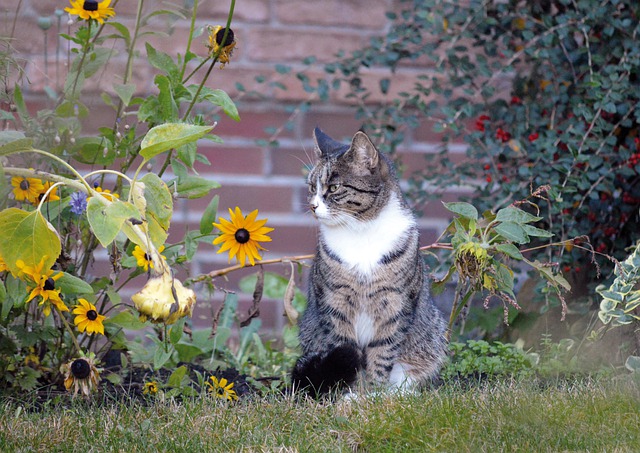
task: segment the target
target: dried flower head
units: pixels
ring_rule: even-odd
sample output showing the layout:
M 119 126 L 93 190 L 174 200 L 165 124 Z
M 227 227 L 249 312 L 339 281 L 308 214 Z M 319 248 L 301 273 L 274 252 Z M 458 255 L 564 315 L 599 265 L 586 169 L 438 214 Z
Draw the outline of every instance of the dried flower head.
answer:
M 159 276 L 149 280 L 142 290 L 132 296 L 132 300 L 137 310 L 139 311 L 141 320 L 146 321 L 148 317 L 153 323 L 160 323 L 171 324 L 175 322 L 180 318 L 188 315 L 191 316 L 192 310 L 196 300 L 196 296 L 193 290 L 185 288 L 179 280 L 174 278 L 171 274 L 171 270 L 167 269 L 164 273 Z
M 87 357 L 81 357 L 70 361 L 62 366 L 61 370 L 65 377 L 64 384 L 66 389 L 70 392 L 73 387 L 73 396 L 75 397 L 79 391 L 85 396 L 89 396 L 91 392 L 96 390 L 100 377 L 99 371 L 95 364 L 95 358 L 93 352 Z
M 210 56 L 217 59 L 221 64 L 221 68 L 223 68 L 225 64 L 229 64 L 231 56 L 236 44 L 234 32 L 229 28 L 227 33 L 227 29 L 221 26 L 216 26 L 214 27 L 208 26 L 209 33 L 207 47 L 208 47 Z

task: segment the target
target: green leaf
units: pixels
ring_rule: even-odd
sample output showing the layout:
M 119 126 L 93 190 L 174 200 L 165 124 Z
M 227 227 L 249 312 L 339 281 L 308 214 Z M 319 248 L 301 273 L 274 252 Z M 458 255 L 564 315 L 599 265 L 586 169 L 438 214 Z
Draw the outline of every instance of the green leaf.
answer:
M 170 376 L 167 381 L 167 386 L 177 388 L 181 387 L 184 379 L 187 373 L 187 367 L 183 365 L 177 368 Z
M 140 154 L 147 160 L 148 160 L 161 153 L 198 140 L 212 130 L 214 126 L 200 126 L 183 123 L 167 123 L 155 127 L 150 130 L 142 141 Z
M 62 277 L 56 281 L 56 287 L 61 289 L 62 293 L 66 295 L 71 294 L 94 294 L 93 287 L 83 280 L 67 273 L 64 271 Z
M 214 181 L 197 176 L 189 176 L 178 178 L 177 189 L 179 196 L 191 199 L 199 198 L 208 194 L 212 189 L 219 188 L 220 184 Z
M 175 322 L 171 327 L 169 331 L 169 337 L 171 344 L 175 345 L 179 342 L 182 337 L 185 323 L 186 319 L 182 318 Z
M 539 237 L 548 238 L 553 237 L 554 234 L 550 232 L 527 224 L 522 225 L 522 226 L 528 236 Z
M 20 139 L 14 140 L 0 146 L 0 156 L 4 156 L 16 153 L 28 151 L 32 149 L 33 140 L 29 138 L 24 138 Z
M 146 201 L 146 206 L 147 220 L 149 216 L 156 220 L 159 226 L 163 228 L 166 232 L 169 228 L 173 212 L 173 197 L 166 183 L 154 173 L 148 173 L 139 180 L 145 184 L 145 189 L 144 193 Z
M 114 90 L 118 95 L 121 101 L 123 102 L 124 106 L 128 106 L 134 93 L 136 89 L 136 84 L 114 84 L 113 86 Z
M 499 234 L 506 239 L 518 243 L 523 244 L 529 242 L 529 238 L 526 233 L 522 226 L 516 223 L 510 222 L 506 222 L 501 223 L 494 227 L 494 231 Z
M 158 370 L 164 366 L 170 359 L 173 352 L 172 348 L 170 348 L 166 352 L 163 344 L 156 345 L 156 350 L 154 354 L 153 361 L 154 370 Z
M 4 321 L 8 316 L 13 306 L 12 300 L 8 299 L 7 292 L 4 282 L 0 280 L 0 303 L 1 307 L 0 312 L 0 321 Z
M 626 359 L 625 363 L 625 367 L 629 370 L 635 373 L 640 373 L 640 357 L 636 356 L 630 356 Z
M 149 63 L 154 67 L 162 71 L 168 75 L 174 80 L 179 73 L 179 70 L 173 60 L 168 54 L 161 52 L 156 51 L 156 49 L 147 42 L 145 44 Z
M 213 223 L 216 219 L 219 201 L 219 196 L 215 195 L 210 202 L 204 211 L 200 223 L 200 233 L 204 235 L 213 232 Z
M 231 99 L 226 92 L 220 89 L 209 89 L 205 87 L 201 92 L 200 97 L 205 100 L 213 104 L 222 108 L 226 115 L 236 121 L 240 121 L 239 113 L 235 104 Z M 192 95 L 194 95 L 197 88 L 196 84 L 189 87 L 189 91 L 193 91 Z
M 498 244 L 495 248 L 499 251 L 514 259 L 521 260 L 523 259 L 523 256 L 519 250 L 516 246 L 510 243 L 504 243 L 502 244 Z
M 474 220 L 478 220 L 478 213 L 476 208 L 472 205 L 468 203 L 460 202 L 453 202 L 449 203 L 443 202 L 444 207 L 448 210 L 462 217 Z
M 140 219 L 140 213 L 133 204 L 115 199 L 106 205 L 95 197 L 91 197 L 88 202 L 87 209 L 87 217 L 92 231 L 103 247 L 106 247 L 112 243 L 122 228 L 124 222 L 130 218 Z
M 105 325 L 114 325 L 126 330 L 138 330 L 146 328 L 148 325 L 148 323 L 140 321 L 138 316 L 134 315 L 130 310 L 125 310 L 107 318 L 105 321 Z
M 20 270 L 15 263 L 21 259 L 27 266 L 37 266 L 44 258 L 43 270 L 47 270 L 52 267 L 61 252 L 61 244 L 57 233 L 54 229 L 39 211 L 28 212 L 15 208 L 9 208 L 0 212 L 0 225 L 2 225 L 2 235 L 0 235 L 0 253 L 9 269 L 13 274 L 18 275 Z
M 541 218 L 528 213 L 516 207 L 512 206 L 507 207 L 502 209 L 497 212 L 495 220 L 502 222 L 511 222 L 522 225 L 522 224 L 539 221 L 543 218 Z

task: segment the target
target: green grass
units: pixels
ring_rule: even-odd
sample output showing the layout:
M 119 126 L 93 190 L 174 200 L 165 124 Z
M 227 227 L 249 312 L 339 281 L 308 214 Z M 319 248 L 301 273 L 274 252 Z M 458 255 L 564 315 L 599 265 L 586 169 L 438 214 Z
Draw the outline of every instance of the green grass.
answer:
M 448 385 L 417 395 L 399 397 L 385 396 L 361 398 L 353 402 L 321 403 L 278 397 L 257 398 L 232 404 L 201 397 L 182 402 L 160 401 L 150 405 L 116 403 L 94 407 L 79 400 L 68 406 L 52 404 L 40 411 L 27 410 L 18 403 L 6 401 L 0 406 L 0 451 L 299 451 L 421 451 L 532 451 L 637 451 L 640 444 L 640 386 L 636 383 L 595 382 L 591 379 L 544 386 L 534 382 L 499 382 L 464 389 L 456 385 Z

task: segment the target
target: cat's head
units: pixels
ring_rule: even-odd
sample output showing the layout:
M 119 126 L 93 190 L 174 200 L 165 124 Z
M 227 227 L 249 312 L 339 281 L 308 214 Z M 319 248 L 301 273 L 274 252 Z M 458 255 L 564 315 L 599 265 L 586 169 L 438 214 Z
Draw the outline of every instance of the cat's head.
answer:
M 324 225 L 347 225 L 353 222 L 370 220 L 375 218 L 388 201 L 391 193 L 397 185 L 390 161 L 378 151 L 368 136 L 362 131 L 357 131 L 349 145 L 335 141 L 318 128 L 314 130 L 316 163 L 309 173 L 307 181 L 309 189 L 308 198 L 310 209 Z

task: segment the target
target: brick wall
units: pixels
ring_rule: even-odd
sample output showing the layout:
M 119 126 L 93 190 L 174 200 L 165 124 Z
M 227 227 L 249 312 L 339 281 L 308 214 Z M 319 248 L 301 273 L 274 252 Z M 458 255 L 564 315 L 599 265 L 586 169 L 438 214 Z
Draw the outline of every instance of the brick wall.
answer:
M 327 103 L 314 103 L 308 111 L 290 113 L 298 103 L 309 98 L 293 75 L 277 73 L 275 64 L 286 64 L 301 70 L 303 58 L 313 55 L 321 62 L 330 61 L 339 50 L 352 51 L 367 43 L 370 38 L 383 32 L 389 24 L 384 13 L 394 7 L 393 0 L 328 0 L 315 2 L 294 0 L 239 0 L 236 5 L 233 27 L 238 44 L 231 63 L 223 70 L 215 70 L 208 83 L 209 87 L 225 89 L 237 103 L 242 121 L 237 123 L 222 115 L 214 132 L 225 140 L 222 145 L 203 142 L 200 151 L 211 160 L 211 167 L 199 167 L 200 174 L 220 182 L 220 213 L 225 214 L 228 207 L 240 206 L 245 211 L 257 208 L 275 230 L 264 258 L 312 253 L 315 246 L 315 222 L 306 208 L 303 169 L 312 154 L 312 130 L 317 125 L 336 138 L 348 139 L 361 125 L 354 117 L 355 109 L 337 94 Z M 56 38 L 57 19 L 52 14 L 55 8 L 67 6 L 65 1 L 3 0 L 0 35 L 9 36 L 16 8 L 20 5 L 12 44 L 24 59 L 27 83 L 23 91 L 33 111 L 47 103 L 42 88 L 56 85 L 56 72 L 64 74 L 66 57 L 56 63 L 56 49 L 60 46 L 66 56 L 66 42 Z M 170 36 L 154 36 L 149 38 L 155 47 L 171 54 L 184 53 L 189 20 L 168 21 L 155 17 L 152 28 L 161 31 L 170 30 Z M 438 143 L 428 126 L 408 138 L 401 150 L 408 174 L 424 165 L 422 154 L 436 150 Z M 179 240 L 186 229 L 197 229 L 202 211 L 208 200 L 178 200 L 169 240 Z M 439 202 L 419 208 L 427 215 L 421 218 L 422 242 L 427 244 L 436 239 L 447 223 L 446 215 Z M 224 24 L 230 1 L 201 1 L 197 25 Z M 215 254 L 213 247 L 202 246 L 190 269 L 195 275 L 226 265 L 226 257 Z M 140 44 L 140 58 L 134 72 L 134 81 L 140 94 L 153 91 L 154 69 L 145 64 L 145 48 Z M 87 87 L 97 91 L 109 88 L 125 64 L 125 54 L 113 58 L 99 80 Z M 85 125 L 86 132 L 113 121 L 113 111 L 105 108 L 96 95 L 91 104 L 91 114 Z M 279 328 L 283 321 L 280 301 L 265 301 L 262 310 L 265 327 Z M 117 21 L 133 28 L 137 1 L 121 0 L 116 5 Z M 403 67 L 393 76 L 391 94 L 413 85 L 416 67 Z M 206 323 L 213 307 L 220 303 L 221 295 L 216 293 L 209 302 L 204 294 L 200 296 L 196 319 L 198 323 Z M 294 126 L 278 134 L 279 148 L 258 147 L 257 140 L 272 137 L 264 128 L 278 128 L 290 120 Z M 47 33 L 46 62 L 44 33 L 36 24 L 39 16 L 52 16 L 54 25 Z M 382 69 L 372 68 L 366 78 L 373 83 L 389 74 Z M 238 278 L 250 270 L 231 275 L 229 282 L 218 281 L 219 286 L 234 289 Z M 196 41 L 193 51 L 206 53 L 203 34 Z M 237 81 L 249 91 L 256 90 L 261 96 L 253 96 L 236 90 Z M 145 10 L 163 7 L 160 2 L 146 0 Z M 288 266 L 275 265 L 266 270 L 288 273 Z M 269 86 L 276 80 L 288 88 L 285 92 Z M 66 13 L 61 20 L 63 32 L 67 32 Z M 257 75 L 265 79 L 263 83 L 256 82 Z M 310 72 L 323 73 L 320 66 Z M 95 272 L 99 273 L 102 265 L 98 263 Z M 455 200 L 456 193 L 447 196 Z M 382 95 L 377 101 L 386 102 Z

